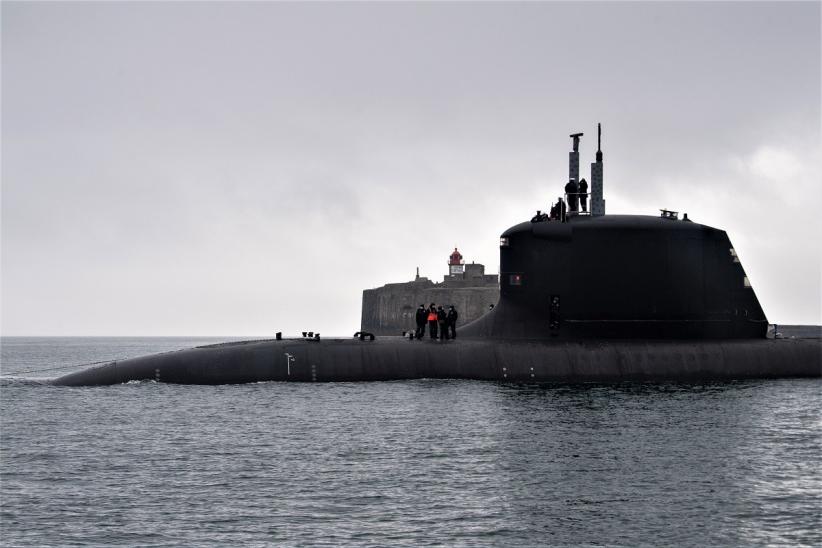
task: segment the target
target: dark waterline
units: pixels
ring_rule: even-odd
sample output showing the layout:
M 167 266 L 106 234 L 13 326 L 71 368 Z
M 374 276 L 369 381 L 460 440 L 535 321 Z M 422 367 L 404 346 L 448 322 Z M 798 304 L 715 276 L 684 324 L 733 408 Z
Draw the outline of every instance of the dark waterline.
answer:
M 43 386 L 26 375 L 2 381 L 0 528 L 4 545 L 224 545 L 228 544 L 397 545 L 685 544 L 689 545 L 822 544 L 822 382 L 820 378 L 707 384 L 649 384 L 522 386 L 466 381 L 428 381 L 321 384 L 269 383 L 212 387 L 141 383 L 91 388 Z M 227 340 L 208 338 L 3 338 L 2 374 L 132 356 Z

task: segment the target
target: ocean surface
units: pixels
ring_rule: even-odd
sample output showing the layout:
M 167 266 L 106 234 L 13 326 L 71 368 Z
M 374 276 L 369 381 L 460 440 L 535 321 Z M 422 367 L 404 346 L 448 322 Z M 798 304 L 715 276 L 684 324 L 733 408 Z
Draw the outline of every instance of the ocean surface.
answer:
M 0 544 L 7 546 L 125 545 L 130 546 L 390 545 L 507 546 L 570 545 L 822 545 L 822 379 L 794 379 L 708 383 L 641 383 L 562 385 L 527 385 L 435 380 L 369 383 L 307 384 L 269 383 L 220 386 L 185 386 L 145 382 L 86 388 L 49 386 L 41 381 L 75 369 L 41 370 L 140 355 L 232 339 L 196 338 L 3 338 L 0 368 Z

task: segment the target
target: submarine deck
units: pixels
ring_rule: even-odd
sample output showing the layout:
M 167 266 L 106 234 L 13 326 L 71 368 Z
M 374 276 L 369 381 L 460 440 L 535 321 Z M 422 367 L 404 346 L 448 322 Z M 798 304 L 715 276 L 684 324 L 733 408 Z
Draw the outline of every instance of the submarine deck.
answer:
M 371 341 L 352 339 L 294 339 L 233 342 L 181 350 L 114 362 L 58 378 L 53 383 L 60 385 L 99 385 L 141 380 L 188 384 L 228 384 L 271 381 L 322 382 L 401 380 L 427 378 L 442 378 L 532 382 L 577 382 L 633 380 L 763 378 L 774 377 L 822 377 L 822 342 L 818 339 L 692 340 L 586 340 L 574 341 L 458 339 L 453 341 L 411 340 L 400 337 L 384 337 Z

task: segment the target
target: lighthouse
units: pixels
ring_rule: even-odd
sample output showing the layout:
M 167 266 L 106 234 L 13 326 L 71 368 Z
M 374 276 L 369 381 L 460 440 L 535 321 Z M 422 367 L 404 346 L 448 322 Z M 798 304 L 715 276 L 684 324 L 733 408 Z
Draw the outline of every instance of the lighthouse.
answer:
M 463 256 L 459 252 L 456 246 L 453 252 L 450 256 L 448 261 L 449 269 L 449 275 L 463 275 L 465 267 L 464 266 Z

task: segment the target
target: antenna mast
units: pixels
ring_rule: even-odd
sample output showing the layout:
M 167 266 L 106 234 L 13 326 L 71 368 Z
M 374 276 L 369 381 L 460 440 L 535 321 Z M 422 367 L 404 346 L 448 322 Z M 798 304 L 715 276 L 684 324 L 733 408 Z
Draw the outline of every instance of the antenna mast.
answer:
M 603 194 L 603 155 L 601 149 L 601 124 L 598 122 L 598 149 L 596 153 L 596 161 L 591 164 L 591 216 L 600 216 L 605 215 L 605 202 Z

